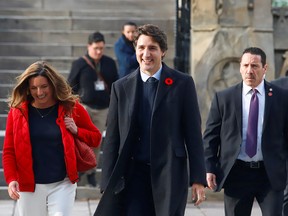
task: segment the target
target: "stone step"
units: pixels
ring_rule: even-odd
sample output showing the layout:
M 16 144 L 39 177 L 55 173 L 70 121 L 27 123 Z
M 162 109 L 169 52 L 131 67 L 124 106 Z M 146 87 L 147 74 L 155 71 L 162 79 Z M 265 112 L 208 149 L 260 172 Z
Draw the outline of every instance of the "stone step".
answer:
M 17 29 L 13 30 L 9 29 L 0 29 L 0 42 L 25 43 L 48 43 L 69 44 L 86 44 L 89 34 L 95 31 L 87 30 L 78 30 L 80 31 L 69 30 L 65 31 L 61 30 L 48 30 L 44 29 L 38 30 L 29 30 Z M 114 44 L 115 42 L 121 35 L 120 25 L 118 30 L 112 31 L 100 31 L 104 35 L 106 44 Z
M 1 142 L 0 147 L 1 145 L 0 154 L 0 169 L 4 168 L 3 167 L 2 160 L 2 154 L 3 156 L 2 151 L 3 146 L 2 148 L 3 144 Z
M 68 70 L 71 66 L 72 61 L 76 59 L 76 57 L 68 57 L 64 56 L 60 57 L 49 57 L 43 56 L 45 57 L 37 56 L 29 56 L 31 57 L 23 56 L 16 56 L 10 57 L 4 56 L 6 57 L 0 57 L 0 64 L 1 70 L 20 70 L 24 71 L 28 66 L 35 62 L 40 60 L 42 61 L 46 61 L 48 62 L 58 70 Z
M 39 30 L 43 29 L 56 30 L 65 30 L 63 31 L 72 30 L 89 30 L 93 31 L 97 30 L 100 31 L 119 30 L 124 22 L 130 19 L 129 17 L 125 18 L 121 17 L 73 17 L 75 18 L 66 17 L 42 16 L 36 17 L 12 16 L 8 18 L 5 16 L 0 16 L 0 23 L 1 29 L 22 29 Z M 155 17 L 135 17 L 133 20 L 139 25 L 148 23 L 152 23 L 162 27 L 166 32 L 174 32 L 175 19 L 160 18 L 156 19 Z
M 0 84 L 1 87 L 1 84 L 13 84 L 13 86 L 16 82 L 16 77 L 20 75 L 23 71 L 24 73 L 25 68 L 22 69 L 24 70 L 0 70 L 0 77 L 1 75 Z M 69 70 L 59 70 L 57 71 L 66 77 L 68 76 Z M 0 98 L 0 110 L 1 108 L 1 102 L 2 102 Z
M 42 5 L 41 1 L 37 0 L 11 0 L 7 1 L 0 1 L 0 8 L 41 8 L 42 6 Z
M 0 43 L 0 56 L 45 56 L 49 57 L 50 56 L 55 57 L 60 56 L 58 57 L 65 56 L 77 57 L 81 56 L 86 53 L 87 49 L 87 45 L 85 44 L 61 45 L 63 44 L 57 43 L 49 43 L 51 44 L 45 43 L 12 43 L 8 42 L 10 43 Z M 105 49 L 105 54 L 109 56 L 114 56 L 114 51 L 113 44 L 106 44 Z
M 29 9 L 38 9 L 51 10 L 55 10 L 55 5 L 57 5 L 57 10 L 88 10 L 92 9 L 103 10 L 103 11 L 108 10 L 115 11 L 119 10 L 123 10 L 130 11 L 137 10 L 141 12 L 140 10 L 147 11 L 151 10 L 155 13 L 161 13 L 160 8 L 167 13 L 174 13 L 175 5 L 175 1 L 169 0 L 118 0 L 80 0 L 82 1 L 76 0 L 61 0 L 63 1 L 55 0 L 10 0 L 8 1 L 0 1 L 0 8 Z
M 59 56 L 59 57 L 63 56 L 74 57 L 76 58 L 81 56 L 86 53 L 87 49 L 87 44 L 75 44 L 67 45 L 69 44 L 49 43 L 14 43 L 10 42 L 8 43 L 0 42 L 0 56 L 27 56 L 25 57 L 32 56 L 48 56 L 55 57 Z M 105 55 L 112 56 L 110 57 L 115 58 L 114 49 L 114 45 L 106 43 L 105 48 Z M 174 52 L 167 52 L 166 58 L 172 58 Z M 172 45 L 169 49 L 175 49 Z
M 67 17 L 71 16 L 71 11 L 67 10 L 46 10 L 35 8 L 36 9 L 30 8 L 6 8 L 4 7 L 0 9 L 0 16 L 2 17 L 6 16 L 7 18 L 13 16 L 25 16 L 29 17 L 38 16 L 55 16 L 59 17 L 59 16 L 63 17 Z
M 15 80 L 18 75 L 23 71 L 19 70 L 0 70 L 0 74 L 1 78 L 0 81 L 0 85 L 3 84 L 10 84 L 15 83 Z M 0 105 L 2 101 L 0 99 Z M 1 104 L 0 106 L 1 108 Z
M 0 99 L 0 114 L 7 114 L 9 109 L 6 99 L 2 99 L 4 98 Z M 0 136 L 1 138 L 1 134 L 0 132 Z M 1 139 L 0 141 L 1 143 Z
M 21 16 L 32 17 L 47 16 L 70 17 L 80 17 L 84 16 L 93 17 L 123 17 L 127 18 L 128 16 L 132 21 L 134 16 L 135 17 L 147 17 L 151 16 L 156 17 L 154 16 L 159 17 L 163 16 L 162 10 L 157 13 L 154 11 L 150 9 L 135 9 L 131 10 L 131 9 L 124 8 L 120 9 L 118 7 L 116 11 L 115 8 L 106 8 L 102 9 L 98 8 L 92 9 L 88 9 L 82 10 L 84 9 L 74 10 L 53 10 L 21 8 L 6 8 L 4 9 L 0 9 L 0 16 L 6 16 L 7 18 L 13 16 Z
M 13 84 L 0 84 L 0 98 L 7 98 L 11 93 L 14 86 Z
M 2 151 L 3 147 L 4 140 L 5 132 L 4 130 L 0 130 L 0 151 Z M 2 156 L 1 158 L 1 165 L 2 163 Z M 2 166 L 1 167 L 2 169 Z
M 6 128 L 7 114 L 0 114 L 0 131 L 4 131 Z
M 15 56 L 11 57 L 4 56 L 0 57 L 0 70 L 23 70 L 23 71 L 31 64 L 37 61 L 41 60 L 46 61 L 49 63 L 59 71 L 64 70 L 69 70 L 71 67 L 72 61 L 78 58 L 79 57 L 70 57 L 64 56 L 60 57 L 46 56 L 41 57 L 35 56 L 29 56 L 31 57 L 23 56 Z M 167 56 L 165 57 L 164 62 L 169 66 L 173 68 L 173 58 L 169 58 L 170 55 L 168 50 Z M 169 51 L 174 53 L 174 50 Z
M 3 168 L 0 168 L 0 186 L 5 186 L 6 184 L 4 177 Z M 2 159 L 2 154 L 1 156 L 1 161 Z

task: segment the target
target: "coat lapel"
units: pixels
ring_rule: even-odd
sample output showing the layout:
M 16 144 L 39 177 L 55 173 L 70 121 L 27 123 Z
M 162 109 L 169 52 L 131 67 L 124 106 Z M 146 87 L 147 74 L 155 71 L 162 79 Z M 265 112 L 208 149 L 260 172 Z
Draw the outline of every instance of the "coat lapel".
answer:
M 233 91 L 232 99 L 233 97 L 235 101 L 234 103 L 235 107 L 234 108 L 236 116 L 237 125 L 239 129 L 238 131 L 242 131 L 242 92 L 243 84 L 241 83 L 237 85 L 236 85 L 234 93 Z
M 273 93 L 272 95 L 273 90 L 271 86 L 268 82 L 265 81 L 264 83 L 265 91 L 265 107 L 264 112 L 263 127 L 262 131 L 264 131 L 265 125 L 266 127 L 267 119 L 269 119 L 269 115 L 270 111 L 273 98 Z
M 125 81 L 124 81 L 122 86 L 124 90 L 126 99 L 129 101 L 128 110 L 128 116 L 125 117 L 128 118 L 128 121 L 125 121 L 130 125 L 125 125 L 126 131 L 125 137 L 125 141 L 129 131 L 135 131 L 130 129 L 134 127 L 135 129 L 136 120 L 137 118 L 136 117 L 138 109 L 139 100 L 138 95 L 139 89 L 140 73 L 139 69 L 133 73 L 129 76 L 128 75 Z
M 173 72 L 163 63 L 162 71 L 161 74 L 155 98 L 154 106 L 152 111 L 152 115 L 159 106 L 162 100 L 166 94 L 170 91 L 171 87 L 171 86 L 166 84 L 165 82 L 168 78 L 175 82 L 175 77 L 173 76 Z

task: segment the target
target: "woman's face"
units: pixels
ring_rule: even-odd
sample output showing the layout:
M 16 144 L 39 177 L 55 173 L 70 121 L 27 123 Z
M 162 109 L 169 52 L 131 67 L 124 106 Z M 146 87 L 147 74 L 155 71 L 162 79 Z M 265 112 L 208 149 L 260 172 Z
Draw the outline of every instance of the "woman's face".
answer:
M 46 77 L 42 76 L 37 76 L 35 77 L 30 78 L 29 83 L 29 90 L 34 100 L 33 105 L 37 108 L 46 108 L 51 106 L 55 104 L 56 101 L 54 97 L 53 98 L 54 92 L 53 88 Z

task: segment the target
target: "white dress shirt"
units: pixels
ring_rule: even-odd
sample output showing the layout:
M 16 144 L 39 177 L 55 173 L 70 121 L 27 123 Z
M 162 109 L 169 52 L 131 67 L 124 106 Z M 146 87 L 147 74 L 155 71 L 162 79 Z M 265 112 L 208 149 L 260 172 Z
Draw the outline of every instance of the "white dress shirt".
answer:
M 162 70 L 162 64 L 160 68 L 152 77 L 157 78 L 155 79 L 160 80 L 160 78 Z M 141 78 L 143 82 L 146 82 L 147 80 L 150 76 L 146 74 L 140 70 L 140 72 Z
M 257 141 L 257 150 L 256 155 L 255 155 L 251 158 L 247 155 L 245 151 L 246 145 L 246 141 L 247 131 L 250 103 L 252 95 L 252 88 L 248 86 L 243 82 L 242 97 L 242 138 L 241 149 L 239 154 L 238 159 L 249 162 L 252 161 L 262 161 L 263 157 L 261 147 L 263 123 L 264 117 L 265 97 L 264 80 L 262 80 L 262 82 L 254 89 L 257 89 L 258 93 L 257 94 L 259 102 L 258 124 Z

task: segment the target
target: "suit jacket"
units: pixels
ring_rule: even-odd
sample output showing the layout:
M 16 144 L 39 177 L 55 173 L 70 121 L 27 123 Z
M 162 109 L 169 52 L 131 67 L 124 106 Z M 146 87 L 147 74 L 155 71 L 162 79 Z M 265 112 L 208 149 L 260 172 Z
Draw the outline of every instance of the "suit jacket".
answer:
M 151 130 L 151 175 L 153 195 L 156 213 L 157 216 L 169 216 L 176 215 L 180 211 L 184 211 L 187 199 L 188 186 L 194 183 L 200 183 L 206 185 L 206 179 L 201 130 L 201 122 L 194 82 L 191 76 L 171 69 L 163 63 L 162 71 L 155 98 L 154 106 L 152 111 Z M 114 216 L 119 215 L 119 210 L 117 204 L 121 196 L 117 196 L 125 187 L 126 173 L 128 169 L 133 147 L 137 142 L 138 138 L 135 131 L 138 112 L 137 106 L 139 98 L 137 98 L 139 87 L 138 83 L 142 82 L 139 69 L 118 81 L 112 85 L 111 100 L 109 108 L 107 131 L 103 148 L 103 156 L 101 189 L 105 191 L 94 215 Z M 188 172 L 187 160 L 189 163 L 189 174 Z
M 287 89 L 288 89 L 288 78 L 287 76 L 285 77 L 281 77 L 272 81 L 271 82 L 271 83 L 276 85 L 282 88 Z
M 239 153 L 243 135 L 242 132 L 242 82 L 223 91 L 216 93 L 211 105 L 210 113 L 207 120 L 206 129 L 204 133 L 204 145 L 205 159 L 207 172 L 216 174 L 217 183 L 217 187 L 216 191 L 220 191 L 224 183 L 226 178 L 235 162 Z M 272 84 L 265 81 L 265 101 L 264 116 L 262 136 L 262 149 L 264 165 L 269 179 L 274 190 L 284 190 L 286 183 L 286 176 L 285 163 L 287 155 L 288 137 L 288 118 L 287 113 L 288 109 L 287 96 L 287 91 L 283 90 Z

